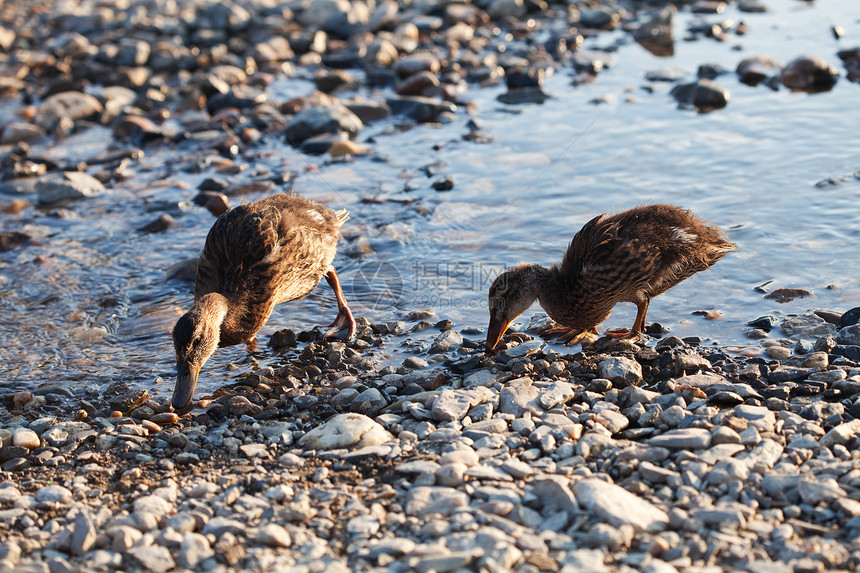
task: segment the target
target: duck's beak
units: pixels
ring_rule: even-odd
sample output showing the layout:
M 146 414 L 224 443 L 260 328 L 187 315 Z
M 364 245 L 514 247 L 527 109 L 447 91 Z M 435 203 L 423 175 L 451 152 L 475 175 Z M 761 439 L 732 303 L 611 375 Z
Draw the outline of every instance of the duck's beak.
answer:
M 491 351 L 495 349 L 504 333 L 510 325 L 510 321 L 495 318 L 491 318 L 488 328 L 486 343 L 486 350 Z
M 195 390 L 200 370 L 200 367 L 192 365 L 185 359 L 181 359 L 177 365 L 178 374 L 176 384 L 172 399 L 172 405 L 175 410 L 181 410 L 186 408 L 190 403 Z

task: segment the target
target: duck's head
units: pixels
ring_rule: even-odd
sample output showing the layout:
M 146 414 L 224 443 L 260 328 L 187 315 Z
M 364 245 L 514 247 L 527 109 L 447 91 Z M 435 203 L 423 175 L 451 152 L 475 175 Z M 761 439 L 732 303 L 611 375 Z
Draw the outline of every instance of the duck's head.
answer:
M 535 265 L 520 265 L 503 273 L 496 278 L 489 290 L 488 303 L 490 318 L 487 334 L 486 345 L 486 350 L 493 350 L 509 326 L 511 322 L 527 310 L 538 297 L 538 287 L 537 283 L 538 269 Z
M 226 314 L 226 307 L 219 299 L 207 300 L 206 296 L 194 303 L 191 309 L 178 320 L 173 329 L 173 338 L 177 361 L 177 379 L 172 399 L 173 409 L 180 410 L 186 408 L 191 402 L 201 368 L 218 347 L 220 340 L 220 328 Z

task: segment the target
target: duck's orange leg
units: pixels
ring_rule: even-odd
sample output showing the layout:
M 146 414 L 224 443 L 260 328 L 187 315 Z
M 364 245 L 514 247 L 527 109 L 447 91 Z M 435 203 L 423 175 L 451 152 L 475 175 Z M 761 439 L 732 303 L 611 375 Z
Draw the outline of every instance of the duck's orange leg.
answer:
M 335 293 L 339 312 L 335 320 L 328 326 L 333 327 L 324 334 L 325 338 L 336 337 L 345 340 L 351 340 L 355 334 L 356 328 L 356 322 L 348 306 L 339 282 L 338 276 L 334 268 L 330 268 L 325 277 L 329 285 Z
M 584 339 L 588 339 L 590 342 L 597 334 L 596 326 L 589 329 L 583 330 L 564 327 L 558 327 L 547 330 L 545 334 L 559 334 L 557 341 L 562 342 L 569 346 L 580 342 Z
M 633 342 L 641 340 L 645 325 L 645 318 L 649 304 L 648 299 L 640 303 L 637 303 L 637 315 L 633 324 L 632 329 L 622 329 L 606 332 L 604 337 L 596 343 L 595 350 L 604 350 L 610 347 L 616 342 L 622 340 Z

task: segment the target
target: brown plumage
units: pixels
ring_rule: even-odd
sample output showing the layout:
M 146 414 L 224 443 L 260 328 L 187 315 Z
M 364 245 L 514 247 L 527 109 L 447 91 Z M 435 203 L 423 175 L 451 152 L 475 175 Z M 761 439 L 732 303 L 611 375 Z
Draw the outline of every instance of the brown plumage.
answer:
M 688 211 L 672 205 L 658 204 L 638 207 L 612 215 L 601 215 L 586 223 L 572 240 L 560 264 L 548 268 L 537 265 L 521 265 L 498 276 L 489 290 L 490 321 L 487 338 L 487 349 L 494 348 L 512 320 L 524 312 L 536 299 L 551 318 L 564 328 L 553 329 L 570 345 L 596 333 L 596 326 L 605 320 L 617 302 L 631 302 L 637 305 L 637 317 L 630 332 L 621 334 L 624 338 L 639 339 L 643 330 L 649 301 L 695 273 L 707 269 L 737 246 L 727 240 L 720 229 L 703 221 Z
M 220 217 L 211 228 L 198 263 L 194 301 L 190 310 L 178 320 L 172 332 L 177 356 L 178 376 L 172 402 L 177 410 L 190 404 L 200 369 L 216 348 L 250 341 L 265 324 L 277 304 L 301 298 L 310 293 L 324 276 L 336 294 L 339 312 L 327 337 L 341 331 L 346 339 L 351 338 L 355 331 L 355 322 L 345 300 L 335 271 L 331 264 L 335 256 L 340 227 L 349 218 L 346 210 L 334 211 L 313 201 L 292 195 L 280 194 L 234 208 Z

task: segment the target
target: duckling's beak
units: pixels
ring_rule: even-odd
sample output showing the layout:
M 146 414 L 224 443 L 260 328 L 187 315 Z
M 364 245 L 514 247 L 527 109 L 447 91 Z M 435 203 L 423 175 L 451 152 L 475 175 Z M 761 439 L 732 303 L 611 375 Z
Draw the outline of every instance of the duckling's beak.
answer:
M 503 335 L 509 326 L 511 321 L 495 318 L 491 318 L 488 328 L 486 343 L 486 350 L 491 351 L 495 349 Z
M 178 374 L 176 384 L 172 399 L 172 405 L 175 410 L 181 410 L 186 408 L 190 403 L 195 390 L 200 370 L 200 367 L 192 365 L 185 359 L 181 359 L 177 365 Z

